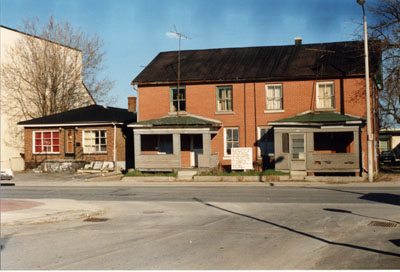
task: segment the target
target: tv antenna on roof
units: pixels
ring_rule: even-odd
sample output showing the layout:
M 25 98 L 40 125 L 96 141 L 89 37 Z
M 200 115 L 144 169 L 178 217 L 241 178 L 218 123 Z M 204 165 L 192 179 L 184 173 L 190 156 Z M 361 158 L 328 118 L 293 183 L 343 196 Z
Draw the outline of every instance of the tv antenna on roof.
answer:
M 179 40 L 178 60 L 178 71 L 177 90 L 177 109 L 177 114 L 179 117 L 180 105 L 180 59 L 181 43 L 181 39 L 190 39 L 189 37 L 181 33 L 179 33 L 175 25 L 174 26 L 174 30 L 172 31 L 167 32 L 166 35 L 171 38 L 178 38 Z

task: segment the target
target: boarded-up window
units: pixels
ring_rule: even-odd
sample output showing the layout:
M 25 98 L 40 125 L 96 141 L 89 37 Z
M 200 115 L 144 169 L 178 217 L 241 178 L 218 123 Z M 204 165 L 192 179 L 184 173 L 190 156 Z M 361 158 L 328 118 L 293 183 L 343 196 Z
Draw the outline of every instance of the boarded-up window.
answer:
M 321 109 L 328 108 L 333 108 L 334 106 L 334 83 L 332 82 L 318 82 L 317 85 L 317 108 L 323 108 Z
M 219 86 L 221 87 L 217 87 L 217 110 L 218 112 L 233 111 L 233 105 L 232 86 Z
M 282 93 L 282 84 L 269 84 L 267 85 L 266 86 L 266 110 L 279 110 L 283 109 L 282 104 L 283 97 Z

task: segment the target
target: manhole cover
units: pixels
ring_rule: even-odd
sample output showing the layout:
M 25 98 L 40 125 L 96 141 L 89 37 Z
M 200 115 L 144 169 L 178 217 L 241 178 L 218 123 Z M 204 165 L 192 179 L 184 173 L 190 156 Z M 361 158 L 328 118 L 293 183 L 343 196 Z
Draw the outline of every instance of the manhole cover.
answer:
M 396 227 L 399 226 L 395 223 L 388 222 L 376 221 L 372 221 L 367 225 L 371 226 L 384 227 Z
M 157 214 L 164 213 L 164 211 L 143 211 L 144 214 Z
M 88 217 L 90 218 L 86 218 L 86 219 L 82 221 L 89 222 L 102 222 L 110 220 L 107 218 L 100 218 Z

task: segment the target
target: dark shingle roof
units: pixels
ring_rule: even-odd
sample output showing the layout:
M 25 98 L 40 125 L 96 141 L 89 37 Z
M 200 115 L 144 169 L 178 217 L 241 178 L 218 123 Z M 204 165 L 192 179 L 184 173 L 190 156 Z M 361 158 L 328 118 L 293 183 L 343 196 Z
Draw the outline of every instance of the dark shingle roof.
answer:
M 181 83 L 199 82 L 246 81 L 263 81 L 324 78 L 335 76 L 364 76 L 364 53 L 363 43 L 358 41 L 352 42 L 342 42 L 298 45 L 231 48 L 181 51 Z M 169 84 L 177 81 L 177 51 L 159 53 L 143 71 L 133 80 L 132 84 Z M 373 41 L 370 52 L 371 72 L 378 72 L 381 55 L 378 42 Z
M 30 120 L 19 122 L 18 125 L 39 125 L 62 124 L 75 124 L 98 123 L 110 123 L 114 122 L 123 123 L 136 122 L 136 113 L 128 111 L 127 109 L 124 109 L 112 107 L 107 107 L 99 105 L 91 105 L 89 106 L 80 108 L 64 112 Z
M 337 123 L 356 122 L 360 122 L 364 121 L 364 119 L 358 118 L 348 115 L 342 114 L 335 112 L 309 112 L 309 113 L 293 116 L 295 117 L 286 118 L 272 122 L 270 122 L 275 124 L 284 123 L 320 123 L 324 124 L 331 123 Z

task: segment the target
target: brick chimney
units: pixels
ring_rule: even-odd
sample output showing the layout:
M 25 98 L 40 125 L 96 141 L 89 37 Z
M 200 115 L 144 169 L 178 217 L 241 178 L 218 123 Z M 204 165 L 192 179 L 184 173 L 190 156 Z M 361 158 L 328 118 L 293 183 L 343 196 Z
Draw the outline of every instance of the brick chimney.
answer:
M 302 38 L 300 37 L 296 37 L 294 38 L 295 44 L 296 45 L 302 45 Z
M 128 99 L 128 110 L 132 112 L 136 112 L 136 105 L 137 97 L 133 96 L 129 96 Z

